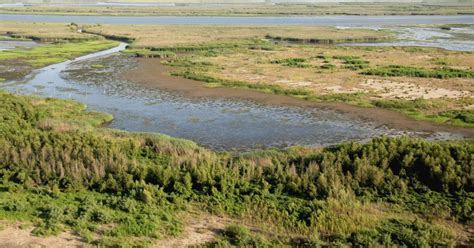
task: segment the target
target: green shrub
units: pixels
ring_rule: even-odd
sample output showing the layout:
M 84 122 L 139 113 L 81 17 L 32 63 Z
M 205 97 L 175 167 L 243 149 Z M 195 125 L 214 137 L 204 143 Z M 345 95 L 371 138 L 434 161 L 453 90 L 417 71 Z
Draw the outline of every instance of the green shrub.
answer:
M 470 71 L 458 69 L 455 69 L 447 67 L 443 67 L 435 69 L 428 69 L 411 67 L 396 65 L 390 65 L 388 66 L 380 67 L 367 70 L 361 73 L 367 75 L 386 76 L 407 76 L 411 77 L 434 78 L 438 78 L 442 79 L 447 78 L 458 78 L 462 77 L 469 78 L 474 78 L 474 71 Z
M 358 70 L 368 68 L 369 62 L 364 60 L 362 60 L 358 57 L 348 56 L 335 56 L 332 58 L 342 60 L 345 65 L 344 68 L 350 69 L 353 70 Z
M 319 67 L 322 69 L 335 69 L 336 67 L 336 65 L 328 63 L 324 64 Z
M 307 61 L 305 58 L 286 58 L 288 59 L 275 60 L 270 63 L 275 64 L 279 64 L 290 67 L 301 68 L 306 68 L 311 66 L 307 64 L 304 63 Z

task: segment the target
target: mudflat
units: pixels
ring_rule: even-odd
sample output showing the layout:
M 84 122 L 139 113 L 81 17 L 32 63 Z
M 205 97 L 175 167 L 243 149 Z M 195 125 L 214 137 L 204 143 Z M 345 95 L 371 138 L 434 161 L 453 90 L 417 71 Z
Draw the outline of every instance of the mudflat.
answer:
M 424 121 L 415 120 L 395 111 L 385 109 L 361 107 L 343 103 L 331 102 L 312 102 L 288 96 L 278 95 L 253 90 L 219 87 L 217 88 L 207 87 L 205 83 L 184 78 L 169 75 L 170 68 L 161 64 L 162 59 L 144 58 L 137 58 L 138 62 L 137 67 L 123 73 L 122 77 L 126 80 L 137 83 L 149 89 L 160 89 L 175 92 L 184 96 L 199 98 L 203 97 L 218 98 L 235 98 L 249 100 L 268 105 L 324 108 L 338 111 L 348 116 L 358 118 L 397 129 L 419 132 L 445 132 L 458 133 L 468 137 L 474 137 L 474 130 L 471 128 L 450 126 Z

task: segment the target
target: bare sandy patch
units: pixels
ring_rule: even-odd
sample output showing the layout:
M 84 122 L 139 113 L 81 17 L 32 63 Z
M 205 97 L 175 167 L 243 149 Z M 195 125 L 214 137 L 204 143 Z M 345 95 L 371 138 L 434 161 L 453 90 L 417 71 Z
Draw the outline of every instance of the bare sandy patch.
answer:
M 367 91 L 362 89 L 356 88 L 346 88 L 340 85 L 337 85 L 333 86 L 326 87 L 323 89 L 327 91 L 330 93 L 342 94 L 343 93 L 356 93 L 365 92 Z
M 223 217 L 201 214 L 197 215 L 199 216 L 194 216 L 184 223 L 185 227 L 183 232 L 181 236 L 175 238 L 171 238 L 159 241 L 156 245 L 156 247 L 161 247 L 166 248 L 171 247 L 175 248 L 186 247 L 191 245 L 195 245 L 207 243 L 212 241 L 217 237 L 218 233 L 224 230 L 225 226 L 231 223 L 230 220 Z
M 412 99 L 416 99 L 420 98 L 425 99 L 450 98 L 454 99 L 471 96 L 471 92 L 466 90 L 455 90 L 440 88 L 428 87 L 407 82 L 399 82 L 390 80 L 368 79 L 360 85 L 377 92 L 384 98 L 393 98 Z
M 56 236 L 38 237 L 31 234 L 33 227 L 21 228 L 23 225 L 16 223 L 14 224 L 4 224 L 7 226 L 2 230 L 0 232 L 0 247 L 7 247 L 11 248 L 22 247 L 50 247 L 54 248 L 75 247 L 81 247 L 85 245 L 79 236 L 75 235 L 72 231 L 63 232 Z

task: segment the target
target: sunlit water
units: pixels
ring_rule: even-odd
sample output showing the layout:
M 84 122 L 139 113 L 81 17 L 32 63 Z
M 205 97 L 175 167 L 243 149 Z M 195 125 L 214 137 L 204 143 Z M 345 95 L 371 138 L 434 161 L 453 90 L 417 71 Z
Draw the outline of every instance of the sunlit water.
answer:
M 362 43 L 340 44 L 346 46 L 408 46 L 433 47 L 457 51 L 474 51 L 474 25 L 461 28 L 451 28 L 451 30 L 444 30 L 439 28 L 417 27 L 405 27 L 387 28 L 387 29 L 397 33 L 398 38 L 396 41 L 376 43 Z

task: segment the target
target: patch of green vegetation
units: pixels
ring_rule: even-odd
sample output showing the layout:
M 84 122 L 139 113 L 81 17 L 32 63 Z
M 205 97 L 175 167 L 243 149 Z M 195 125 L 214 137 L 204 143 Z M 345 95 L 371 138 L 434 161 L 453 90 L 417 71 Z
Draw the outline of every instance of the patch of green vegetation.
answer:
M 257 84 L 249 83 L 241 81 L 220 79 L 212 77 L 199 73 L 192 72 L 188 71 L 183 71 L 179 72 L 173 72 L 172 75 L 179 76 L 190 79 L 205 82 L 211 87 L 225 86 L 225 87 L 249 89 L 281 95 L 286 95 L 303 98 L 306 97 L 311 96 L 311 92 L 307 90 L 303 89 L 287 89 L 282 87 L 278 85 L 262 84 Z
M 172 58 L 176 57 L 176 53 L 169 51 L 152 51 L 148 49 L 143 49 L 133 48 L 131 49 L 127 49 L 122 51 L 122 53 L 135 55 L 133 56 L 137 57 L 152 58 Z
M 453 110 L 441 112 L 437 111 L 439 109 L 445 104 L 442 100 L 427 100 L 423 99 L 407 100 L 394 100 L 373 100 L 372 104 L 377 107 L 390 109 L 398 111 L 418 120 L 423 120 L 452 125 L 472 127 L 474 126 L 473 117 L 473 110 Z
M 353 247 L 373 247 L 381 244 L 384 246 L 409 247 L 427 247 L 453 245 L 452 244 L 448 244 L 443 241 L 448 234 L 443 230 L 438 229 L 416 220 L 412 221 L 391 219 L 383 222 L 374 230 L 365 230 L 351 234 L 351 236 L 347 239 Z
M 305 98 L 307 100 L 319 102 L 342 102 L 360 106 L 365 107 L 372 107 L 371 102 L 367 100 L 365 100 L 368 95 L 366 94 L 368 93 L 362 93 L 358 92 L 360 93 L 338 93 L 322 95 L 317 95 L 309 96 Z
M 94 64 L 90 66 L 93 68 L 96 69 L 101 69 L 105 67 L 103 64 Z
M 307 68 L 311 66 L 309 65 L 304 63 L 307 61 L 305 58 L 288 58 L 284 59 L 271 61 L 272 64 L 279 64 L 290 67 L 299 68 Z
M 467 78 L 474 78 L 474 71 L 470 71 L 466 70 L 456 69 L 445 67 L 434 69 L 428 69 L 411 67 L 396 65 L 391 65 L 375 68 L 371 68 L 361 73 L 367 75 L 386 76 L 406 76 L 413 77 L 434 78 L 438 78 L 442 79 L 447 78 L 458 78 L 462 77 Z
M 352 70 L 359 70 L 368 68 L 369 64 L 369 62 L 361 59 L 359 57 L 349 56 L 335 56 L 332 58 L 342 60 L 345 65 L 344 68 Z
M 322 65 L 319 67 L 322 69 L 335 69 L 336 67 L 336 65 L 328 63 L 326 63 Z
M 114 41 L 104 40 L 95 40 L 93 41 L 89 41 L 65 43 L 58 43 L 21 50 L 12 50 L 0 51 L 0 62 L 5 61 L 19 60 L 23 61 L 27 64 L 37 68 L 75 58 L 75 57 L 97 51 L 108 49 L 118 45 L 118 43 Z
M 142 201 L 131 198 L 83 190 L 79 192 L 64 192 L 56 187 L 47 187 L 39 186 L 34 189 L 22 189 L 21 184 L 10 183 L 1 183 L 4 191 L 0 192 L 0 218 L 4 219 L 24 221 L 32 221 L 35 227 L 31 233 L 37 236 L 43 236 L 56 235 L 66 230 L 74 230 L 90 244 L 101 246 L 122 245 L 136 245 L 147 244 L 151 246 L 153 240 L 165 236 L 173 236 L 179 233 L 182 228 L 174 213 L 180 204 L 172 204 L 165 202 L 153 206 Z M 94 234 L 102 231 L 103 235 L 98 239 L 94 238 Z
M 370 36 L 368 35 L 364 37 L 356 37 L 350 36 L 342 37 L 338 38 L 337 35 L 333 36 L 333 37 L 326 35 L 327 38 L 304 38 L 285 36 L 273 35 L 267 34 L 264 38 L 276 41 L 281 41 L 294 44 L 329 44 L 352 43 L 376 42 L 389 41 L 394 38 L 390 32 L 384 31 L 376 31 Z M 354 34 L 357 34 L 358 31 L 362 31 L 373 32 L 373 30 L 361 29 L 353 29 Z
M 228 40 L 210 41 L 203 43 L 194 43 L 190 44 L 169 46 L 159 47 L 148 47 L 144 48 L 140 47 L 131 47 L 134 49 L 146 49 L 155 52 L 167 52 L 190 52 L 207 51 L 228 49 L 239 48 L 261 48 L 264 50 L 263 48 L 272 49 L 272 45 L 270 42 L 260 39 L 234 39 L 232 40 Z
M 206 244 L 194 246 L 193 247 L 207 248 L 222 247 L 270 247 L 281 246 L 284 244 L 275 240 L 269 241 L 260 235 L 252 233 L 250 231 L 247 227 L 239 225 L 231 225 L 226 227 L 224 231 L 220 233 L 216 240 Z
M 462 121 L 463 123 L 474 124 L 474 110 L 450 110 L 452 111 L 447 111 L 439 113 L 440 116 L 446 117 L 454 121 Z

